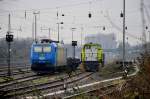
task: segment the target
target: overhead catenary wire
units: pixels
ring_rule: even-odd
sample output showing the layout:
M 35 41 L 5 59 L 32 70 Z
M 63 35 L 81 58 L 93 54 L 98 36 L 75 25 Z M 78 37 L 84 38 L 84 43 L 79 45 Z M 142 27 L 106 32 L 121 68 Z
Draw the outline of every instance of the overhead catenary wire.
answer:
M 117 29 L 117 30 L 122 32 L 122 29 L 113 22 L 110 18 L 109 14 L 107 13 L 106 19 L 108 20 L 113 27 Z M 127 35 L 137 40 L 143 41 L 141 39 L 141 38 L 135 36 L 127 32 L 126 31 L 126 35 Z
M 2 12 L 1 11 L 1 15 L 3 13 L 10 13 L 13 14 L 11 13 L 22 12 L 20 13 L 24 12 L 29 13 L 33 13 L 33 11 L 41 11 L 39 12 L 43 11 L 47 11 L 45 10 L 51 11 L 57 9 L 67 8 L 76 6 L 85 5 L 89 4 L 89 2 L 92 3 L 96 3 L 104 0 L 90 0 L 88 1 L 82 2 L 70 4 L 67 4 L 55 7 L 48 8 L 44 8 L 36 9 L 38 8 L 34 9 L 19 9 L 21 10 L 16 9 L 12 10 L 8 11 L 10 10 L 6 10 Z
M 77 3 L 70 4 L 72 5 L 66 4 L 69 6 L 64 6 L 64 5 L 57 7 L 58 9 L 62 9 L 68 7 L 78 6 L 86 4 L 90 4 L 88 3 L 90 2 L 94 3 L 98 1 L 103 1 L 101 0 L 94 0 L 96 1 L 92 0 L 94 1 L 89 1 Z M 56 7 L 52 8 L 44 8 L 39 10 L 44 13 L 41 13 L 41 15 L 42 15 L 46 14 L 43 12 L 51 11 L 55 11 L 54 13 L 56 14 L 56 11 L 55 12 L 56 9 Z M 28 9 L 30 10 L 26 9 L 28 10 L 23 9 L 22 11 L 24 11 L 20 13 L 26 12 L 26 14 L 30 13 L 30 12 L 34 13 L 32 12 L 39 9 Z M 50 13 L 47 14 L 49 15 L 50 19 L 54 20 L 52 19 L 56 20 L 56 18 L 52 16 L 52 18 L 50 15 L 52 14 Z M 91 27 L 85 24 L 88 24 L 88 21 L 87 23 L 81 23 L 86 25 L 82 25 L 86 28 L 87 27 Z M 85 16 L 78 15 L 76 18 L 81 17 L 79 18 L 84 18 Z M 130 35 L 134 38 L 140 40 L 140 38 L 136 37 L 133 36 L 135 35 Z M 73 17 L 71 15 L 67 15 L 67 17 Z M 75 25 L 82 24 L 80 23 L 75 23 Z M 70 23 L 68 22 L 69 23 L 66 22 L 65 21 L 66 25 Z M 22 10 L 15 10 L 17 11 L 21 11 Z M 115 27 L 118 31 L 119 29 L 118 27 L 118 29 Z M 40 19 L 41 22 L 43 19 Z M 115 26 L 113 26 L 112 27 L 108 27 L 111 28 Z M 25 19 L 28 21 L 30 20 Z M 26 18 L 28 16 L 27 14 Z M 48 20 L 50 21 L 49 18 Z M 105 26 L 107 27 L 109 26 Z M 22 18 L 23 20 L 23 17 Z M 68 26 L 69 28 L 69 25 Z
M 146 6 L 144 4 L 145 13 L 146 11 L 147 18 L 149 22 L 150 25 L 150 15 L 148 10 Z

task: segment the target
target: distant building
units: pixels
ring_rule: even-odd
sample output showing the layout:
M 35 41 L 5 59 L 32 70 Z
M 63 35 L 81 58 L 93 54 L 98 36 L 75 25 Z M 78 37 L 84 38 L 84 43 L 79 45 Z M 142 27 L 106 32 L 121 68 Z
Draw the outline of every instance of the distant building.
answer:
M 116 49 L 117 48 L 117 44 L 116 37 L 114 33 L 108 34 L 99 34 L 101 33 L 94 35 L 90 35 L 86 37 L 85 38 L 85 43 L 91 43 L 89 42 L 101 44 L 103 49 L 104 49 L 105 57 L 105 63 L 110 63 L 116 60 L 116 56 L 115 53 L 111 52 L 105 52 L 107 48 L 108 49 Z
M 114 33 L 108 34 L 99 34 L 101 33 L 94 35 L 90 35 L 86 37 L 85 38 L 85 43 L 90 43 L 90 42 L 94 43 L 98 43 L 101 44 L 103 49 L 113 49 L 117 48 L 117 44 L 116 37 Z

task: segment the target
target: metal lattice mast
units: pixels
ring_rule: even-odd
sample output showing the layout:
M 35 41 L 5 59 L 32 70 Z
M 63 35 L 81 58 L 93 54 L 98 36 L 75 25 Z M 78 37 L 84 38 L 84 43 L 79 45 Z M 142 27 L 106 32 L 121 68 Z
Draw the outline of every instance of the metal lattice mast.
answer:
M 125 15 L 126 17 L 125 10 L 125 0 L 123 0 L 123 67 L 125 70 L 126 73 L 125 60 L 126 60 L 125 55 Z
M 144 0 L 141 0 L 141 11 L 142 25 L 142 40 L 143 48 L 145 51 L 146 53 L 147 51 L 146 39 L 145 26 L 146 28 L 145 21 L 144 8 Z

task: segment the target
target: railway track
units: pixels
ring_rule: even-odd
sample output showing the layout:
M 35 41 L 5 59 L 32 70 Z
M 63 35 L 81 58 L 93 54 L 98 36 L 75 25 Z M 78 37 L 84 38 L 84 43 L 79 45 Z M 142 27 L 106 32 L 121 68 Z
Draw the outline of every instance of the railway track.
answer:
M 49 77 L 49 78 L 52 77 L 53 79 L 53 76 L 58 76 L 63 74 L 50 75 L 52 74 L 45 75 L 41 75 L 41 76 L 36 74 L 32 74 L 27 76 L 22 76 L 19 78 L 11 80 L 13 81 L 2 83 L 0 85 L 0 89 L 9 87 L 10 85 L 11 87 L 15 85 L 16 87 L 17 85 L 16 84 L 22 83 L 34 80 L 42 78 Z
M 22 95 L 31 93 L 35 91 L 43 91 L 58 87 L 63 87 L 63 83 L 64 84 L 62 80 L 62 79 L 58 79 L 60 80 L 56 80 L 45 83 L 32 85 L 31 84 L 28 86 L 22 87 L 24 86 L 15 88 L 7 89 L 3 90 L 4 93 L 8 93 L 3 96 L 7 97 L 13 97 L 15 94 L 15 96 L 18 95 Z M 68 79 L 68 80 L 67 81 L 66 83 L 68 84 L 72 84 L 71 83 L 79 81 L 93 74 L 94 73 L 78 73 L 77 75 L 73 75 L 73 78 L 71 79 L 69 79 L 68 78 L 70 77 L 63 78 L 66 79 Z
M 29 75 L 33 75 L 34 74 L 35 76 L 35 73 L 32 72 L 30 68 L 30 66 L 25 66 L 27 67 L 23 66 L 20 66 L 20 64 L 18 68 L 18 66 L 14 67 L 11 68 L 11 77 L 8 76 L 8 69 L 6 66 L 5 68 L 1 67 L 0 70 L 0 79 L 4 79 L 2 80 L 1 80 L 0 84 L 4 83 L 9 82 L 16 79 L 21 79 L 23 77 L 27 77 Z
M 27 73 L 33 72 L 29 69 L 24 69 L 22 70 L 21 69 L 12 71 L 11 72 L 13 76 L 16 75 Z M 7 76 L 7 73 L 9 72 L 5 71 L 4 72 L 0 72 L 0 77 Z
M 26 82 L 32 80 L 37 79 L 43 76 L 37 76 L 37 74 L 33 73 L 25 73 L 27 74 L 18 75 L 20 76 L 13 78 L 15 77 L 4 77 L 2 78 L 6 81 L 0 82 L 0 90 L 3 88 L 7 88 L 8 86 L 12 86 L 16 85 L 20 83 Z
M 20 63 L 16 62 L 17 63 L 11 63 L 11 67 L 20 67 L 25 66 L 23 67 L 27 66 L 30 66 L 29 62 L 24 63 Z M 2 64 L 0 62 L 0 69 L 4 69 L 8 67 L 8 63 Z
M 5 83 L 2 83 L 0 84 L 0 89 L 8 87 L 8 86 L 12 86 L 19 83 L 27 82 L 27 81 L 34 80 L 34 79 L 38 79 L 39 78 L 39 76 L 37 76 L 36 74 L 30 75 L 25 77 L 21 77 L 21 78 L 14 79 L 12 81 L 6 82 Z M 41 76 L 40 77 L 41 77 Z
M 65 95 L 63 99 L 69 99 L 74 98 L 72 99 L 76 98 L 75 99 L 79 96 L 82 95 L 89 93 L 92 93 L 98 91 L 98 92 L 102 92 L 99 96 L 101 97 L 112 93 L 113 91 L 118 90 L 119 90 L 118 87 L 119 84 L 122 84 L 127 81 L 131 80 L 130 77 L 132 78 L 133 77 L 137 74 L 139 70 L 137 66 L 135 66 L 135 72 L 129 75 L 127 75 L 128 79 L 124 80 L 126 79 L 122 79 L 122 77 L 117 77 L 113 78 L 100 81 L 99 81 L 92 83 L 80 86 L 77 87 L 83 89 L 81 90 L 85 89 L 87 91 L 80 92 L 76 94 L 76 93 L 72 95 L 66 96 Z M 67 90 L 71 90 L 73 89 L 69 89 Z
M 30 69 L 31 67 L 31 65 L 27 64 L 29 65 L 23 65 L 25 64 L 21 65 L 15 65 L 10 67 L 11 70 L 17 70 Z M 0 72 L 8 71 L 8 66 L 0 66 Z
M 71 98 L 75 99 L 77 95 L 78 96 L 79 95 L 88 93 L 93 92 L 97 90 L 99 90 L 103 91 L 103 95 L 102 93 L 101 96 L 108 94 L 110 94 L 116 87 L 117 89 L 117 86 L 124 83 L 125 81 L 130 80 L 130 78 L 134 77 L 138 72 L 139 70 L 137 66 L 133 66 L 135 67 L 135 72 L 132 73 L 126 76 L 129 78 L 127 80 L 123 79 L 122 80 L 122 76 L 111 78 L 103 80 L 96 81 L 87 83 L 85 85 L 85 83 L 74 87 L 74 89 L 77 89 L 77 91 L 74 91 L 73 88 L 67 88 L 67 91 L 64 90 L 64 89 L 59 90 L 54 92 L 50 92 L 46 94 L 44 93 L 42 96 L 39 97 L 43 98 L 43 97 L 50 98 L 54 96 L 57 97 L 57 96 L 62 97 L 65 99 L 71 99 Z M 34 99 L 40 96 L 34 95 L 36 96 L 29 96 L 25 98 L 27 99 Z M 68 93 L 69 91 L 69 95 Z M 67 95 L 66 93 L 67 92 Z
M 78 73 L 77 74 L 72 76 L 72 80 L 71 78 L 70 80 L 68 76 L 64 76 L 64 78 L 62 79 L 52 80 L 45 83 L 36 84 L 31 81 L 35 79 L 43 78 L 43 76 L 39 77 L 35 76 L 31 77 L 33 76 L 29 77 L 29 76 L 25 78 L 25 77 L 12 82 L 6 83 L 2 85 L 1 83 L 0 88 L 1 89 L 3 90 L 0 91 L 0 95 L 5 96 L 3 97 L 10 98 L 15 96 L 19 97 L 31 95 L 32 96 L 34 92 L 39 93 L 40 93 L 44 96 L 48 96 L 44 94 L 46 93 L 50 93 L 52 95 L 56 93 L 51 93 L 54 91 L 51 89 L 63 90 L 59 93 L 64 93 L 63 84 L 64 86 L 64 79 L 66 79 L 66 85 L 70 85 L 74 83 L 75 82 L 77 82 L 89 77 L 89 76 L 93 74 L 94 73 L 87 73 L 89 72 L 83 73 L 80 72 Z M 91 84 L 84 85 L 79 86 L 80 89 L 81 87 L 81 89 L 86 87 L 88 88 L 90 86 L 96 85 L 104 82 L 107 83 L 105 82 L 111 82 L 109 85 L 108 83 L 105 85 L 109 87 L 108 85 L 112 86 L 116 86 L 117 85 L 113 84 L 112 85 L 112 81 L 116 81 L 121 79 L 123 77 L 118 77 L 116 78 L 95 82 Z M 136 74 L 138 70 L 136 68 L 136 72 L 130 75 L 128 75 L 129 77 L 132 76 L 136 75 Z M 21 84 L 24 83 L 26 84 L 22 84 L 25 86 L 20 86 L 16 84 Z M 73 90 L 69 88 L 68 90 L 71 90 L 69 91 Z
M 104 85 L 101 87 L 88 90 L 87 88 L 87 91 L 86 91 L 79 93 L 68 96 L 67 96 L 62 99 L 70 99 L 74 97 L 76 99 L 76 97 L 81 96 L 79 95 L 83 95 L 89 93 L 93 93 L 97 91 L 100 93 L 100 92 L 102 93 L 98 96 L 102 96 L 101 97 L 105 95 L 107 95 L 111 93 L 115 90 L 116 90 L 116 86 L 119 84 L 117 83 L 118 84 L 114 83 L 116 84 L 111 83 L 113 84 L 108 84 Z

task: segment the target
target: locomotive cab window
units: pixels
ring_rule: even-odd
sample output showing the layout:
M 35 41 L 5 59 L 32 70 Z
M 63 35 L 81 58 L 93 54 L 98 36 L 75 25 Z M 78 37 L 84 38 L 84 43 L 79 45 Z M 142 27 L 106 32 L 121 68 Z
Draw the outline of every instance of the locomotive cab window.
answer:
M 42 47 L 40 46 L 35 46 L 34 48 L 34 52 L 42 52 Z
M 51 52 L 51 47 L 43 47 L 43 52 Z

